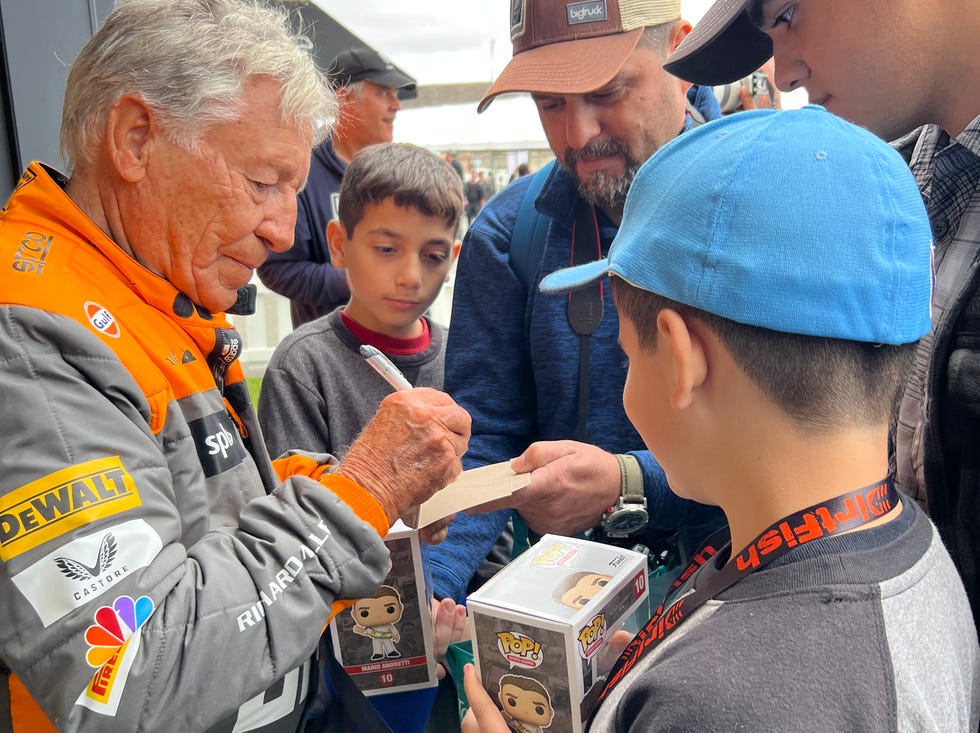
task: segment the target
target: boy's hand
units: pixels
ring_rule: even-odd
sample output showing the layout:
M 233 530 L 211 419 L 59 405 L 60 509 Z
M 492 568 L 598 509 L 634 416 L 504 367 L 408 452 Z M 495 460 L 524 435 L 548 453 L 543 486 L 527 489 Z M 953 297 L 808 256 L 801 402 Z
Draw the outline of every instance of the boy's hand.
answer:
M 510 729 L 503 716 L 483 686 L 481 681 L 477 675 L 474 664 L 465 664 L 464 669 L 464 688 L 470 707 L 461 723 L 462 733 L 509 733 Z
M 393 393 L 382 401 L 376 415 L 355 440 L 335 472 L 356 482 L 378 500 L 390 523 L 427 499 L 454 479 L 462 470 L 460 458 L 466 450 L 470 433 L 470 416 L 445 393 L 434 389 L 422 387 Z
M 552 533 L 566 535 L 572 535 L 599 524 L 604 511 L 618 500 L 621 490 L 621 472 L 618 460 L 614 455 L 592 445 L 565 440 L 533 443 L 523 454 L 512 461 L 511 466 L 516 473 L 532 472 L 530 484 L 509 497 L 481 505 L 467 511 L 484 512 L 505 508 L 513 508 L 519 511 L 531 529 L 539 534 Z
M 437 661 L 437 678 L 441 679 L 446 676 L 445 659 L 446 651 L 450 644 L 466 639 L 469 635 L 469 627 L 467 622 L 466 607 L 462 605 L 457 605 L 453 600 L 448 598 L 438 601 L 433 598 L 431 604 L 434 632 L 433 637 L 434 649 Z
M 634 637 L 628 632 L 624 630 L 617 630 L 609 639 L 605 646 L 599 653 L 596 666 L 600 676 L 606 676 L 611 670 Z

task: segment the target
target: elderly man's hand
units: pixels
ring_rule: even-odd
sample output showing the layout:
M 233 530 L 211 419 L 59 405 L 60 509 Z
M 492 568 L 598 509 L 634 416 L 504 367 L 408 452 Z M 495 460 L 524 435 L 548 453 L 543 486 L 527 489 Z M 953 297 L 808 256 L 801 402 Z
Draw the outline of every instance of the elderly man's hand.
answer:
M 437 545 L 444 541 L 448 536 L 449 530 L 449 526 L 455 518 L 457 514 L 453 514 L 434 522 L 428 526 L 419 528 L 419 536 L 422 541 L 430 545 Z
M 531 484 L 506 498 L 484 504 L 467 511 L 482 512 L 506 508 L 516 508 L 532 530 L 540 534 L 549 533 L 572 535 L 594 526 L 600 521 L 604 511 L 618 500 L 621 489 L 621 472 L 616 456 L 595 446 L 573 441 L 549 441 L 534 443 L 510 464 L 517 473 L 531 472 Z
M 377 499 L 391 522 L 425 500 L 452 481 L 461 471 L 461 457 L 467 448 L 470 432 L 470 416 L 443 392 L 428 387 L 394 392 L 383 400 L 374 419 L 363 429 L 336 470 L 340 474 L 356 482 Z

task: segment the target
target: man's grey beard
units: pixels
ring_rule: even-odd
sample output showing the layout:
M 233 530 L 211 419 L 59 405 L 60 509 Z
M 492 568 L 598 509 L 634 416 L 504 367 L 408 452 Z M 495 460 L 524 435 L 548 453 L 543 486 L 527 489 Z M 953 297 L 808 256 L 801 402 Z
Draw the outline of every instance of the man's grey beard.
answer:
M 625 143 L 619 140 L 612 140 L 594 144 L 578 150 L 569 150 L 564 157 L 565 169 L 577 183 L 579 195 L 590 204 L 606 209 L 622 209 L 625 203 L 627 192 L 642 162 L 634 160 Z M 621 174 L 612 176 L 603 171 L 596 172 L 587 182 L 580 181 L 575 170 L 575 165 L 584 158 L 602 156 L 619 155 L 625 161 L 625 167 Z

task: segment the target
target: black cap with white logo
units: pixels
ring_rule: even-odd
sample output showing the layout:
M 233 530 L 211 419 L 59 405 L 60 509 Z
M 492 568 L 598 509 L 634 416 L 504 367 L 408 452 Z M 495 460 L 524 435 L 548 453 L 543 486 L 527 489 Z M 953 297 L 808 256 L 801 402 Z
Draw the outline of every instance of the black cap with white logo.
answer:
M 346 50 L 338 54 L 332 61 L 328 69 L 328 74 L 341 87 L 365 80 L 370 81 L 381 86 L 399 90 L 399 97 L 403 99 L 416 97 L 416 80 L 404 73 L 390 61 L 372 49 L 360 47 Z

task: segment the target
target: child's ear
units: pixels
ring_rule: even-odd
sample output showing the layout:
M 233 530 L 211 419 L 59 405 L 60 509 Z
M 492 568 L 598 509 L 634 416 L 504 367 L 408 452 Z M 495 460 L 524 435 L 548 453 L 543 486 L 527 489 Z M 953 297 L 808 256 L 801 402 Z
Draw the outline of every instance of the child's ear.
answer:
M 456 261 L 459 255 L 461 248 L 461 240 L 456 240 L 453 245 L 452 252 L 452 262 Z
M 707 356 L 701 336 L 696 330 L 691 329 L 687 320 L 673 309 L 663 309 L 657 315 L 658 339 L 658 348 L 668 349 L 672 370 L 672 381 L 670 385 L 670 405 L 676 409 L 685 409 L 693 403 L 697 390 L 704 382 L 707 376 Z
M 347 242 L 347 234 L 344 226 L 336 219 L 331 219 L 327 224 L 326 234 L 331 261 L 331 265 L 337 268 L 346 268 L 344 249 Z

